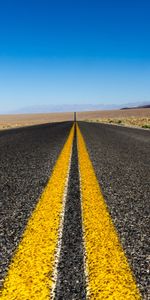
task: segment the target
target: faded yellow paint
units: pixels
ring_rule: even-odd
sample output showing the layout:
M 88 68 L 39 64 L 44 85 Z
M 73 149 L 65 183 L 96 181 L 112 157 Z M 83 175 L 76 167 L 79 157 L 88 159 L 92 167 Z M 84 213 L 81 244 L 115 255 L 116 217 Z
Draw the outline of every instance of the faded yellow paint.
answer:
M 136 283 L 121 245 L 116 231 L 110 216 L 99 186 L 93 167 L 91 162 L 81 133 L 78 126 L 77 130 L 78 146 L 79 163 L 81 183 L 81 192 L 83 221 L 85 246 L 86 252 L 86 266 L 88 278 L 89 299 L 94 300 L 109 300 L 137 300 L 141 299 Z
M 4 288 L 2 292 L 1 300 L 26 300 L 35 299 L 41 300 L 50 299 L 50 295 L 53 283 L 53 278 L 52 278 L 55 259 L 55 255 L 58 239 L 58 232 L 60 221 L 60 216 L 62 209 L 62 201 L 64 192 L 68 169 L 74 133 L 74 127 L 73 127 L 66 143 L 57 161 L 50 179 L 28 223 L 20 243 L 10 266 L 8 274 L 4 283 Z

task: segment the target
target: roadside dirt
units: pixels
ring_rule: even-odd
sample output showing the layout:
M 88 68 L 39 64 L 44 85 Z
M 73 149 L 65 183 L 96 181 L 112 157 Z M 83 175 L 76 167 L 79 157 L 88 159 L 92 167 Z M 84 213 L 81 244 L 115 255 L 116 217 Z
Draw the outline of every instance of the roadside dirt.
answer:
M 130 127 L 135 127 L 150 128 L 150 108 L 145 108 L 147 109 L 137 109 L 119 110 L 101 111 L 89 112 L 85 112 L 77 113 L 77 119 L 80 120 L 84 120 L 90 122 L 96 122 L 114 124 L 132 126 Z
M 145 109 L 139 109 L 117 110 L 94 111 L 77 112 L 77 120 L 93 122 L 97 122 L 117 124 L 121 125 L 134 126 L 146 128 L 150 128 L 150 107 Z M 67 112 L 65 113 L 58 113 L 36 114 L 27 114 L 5 115 L 0 115 L 0 130 L 19 127 L 28 126 L 47 123 L 56 122 L 68 121 L 73 120 L 74 116 L 74 112 Z
M 57 113 L 39 114 L 25 114 L 7 115 L 0 115 L 0 130 L 12 128 L 28 126 L 40 124 L 55 122 L 60 122 L 64 121 L 73 120 L 73 113 L 69 113 Z

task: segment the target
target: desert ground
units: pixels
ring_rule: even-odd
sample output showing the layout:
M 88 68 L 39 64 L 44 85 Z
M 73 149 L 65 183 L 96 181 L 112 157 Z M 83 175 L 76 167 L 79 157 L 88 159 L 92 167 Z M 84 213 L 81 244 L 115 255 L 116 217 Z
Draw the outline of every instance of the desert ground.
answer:
M 125 125 L 129 126 L 136 127 L 150 128 L 150 108 L 144 108 L 140 109 L 133 109 L 115 110 L 95 111 L 77 113 L 77 119 L 92 122 L 96 122 L 114 124 Z
M 77 112 L 77 120 L 92 122 L 97 122 L 123 125 L 141 127 L 146 128 L 150 128 L 150 108 L 144 108 L 142 109 L 138 109 L 116 110 L 94 111 Z M 53 122 L 59 122 L 73 120 L 74 116 L 73 112 L 67 112 L 65 113 L 59 113 L 27 114 L 5 115 L 0 115 L 0 130 L 18 127 L 22 127 Z
M 64 121 L 73 120 L 73 113 L 68 112 L 66 113 L 55 113 L 31 114 L 23 114 L 5 115 L 0 115 L 0 130 L 5 129 L 28 126 L 42 124 L 54 122 L 60 122 Z

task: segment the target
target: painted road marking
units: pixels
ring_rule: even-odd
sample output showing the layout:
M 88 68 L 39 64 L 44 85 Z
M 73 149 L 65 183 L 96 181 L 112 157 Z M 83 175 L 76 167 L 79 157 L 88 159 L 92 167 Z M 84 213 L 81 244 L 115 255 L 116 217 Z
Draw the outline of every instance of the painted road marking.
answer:
M 88 277 L 89 299 L 94 300 L 104 299 L 121 300 L 139 300 L 141 297 L 131 270 L 121 245 L 116 231 L 104 200 L 91 162 L 81 133 L 79 127 L 77 128 L 78 144 L 79 165 L 80 171 L 81 189 L 83 224 L 85 235 L 84 237 L 86 250 L 86 266 Z
M 65 208 L 63 228 L 61 244 L 61 248 L 59 261 L 57 271 L 57 277 L 55 293 L 55 299 L 82 299 L 82 300 L 86 299 L 86 284 L 84 268 L 84 251 L 83 244 L 82 221 L 81 203 L 80 194 L 80 184 L 79 180 L 78 159 L 77 146 L 76 133 L 76 129 L 75 131 L 72 153 L 71 165 L 68 184 L 68 189 Z
M 57 247 L 59 226 L 60 222 L 60 217 L 63 205 L 62 201 L 65 188 L 66 180 L 73 140 L 74 132 L 74 126 L 70 133 L 67 141 L 56 163 L 51 177 L 30 219 L 29 220 L 22 239 L 14 256 L 4 283 L 4 288 L 2 292 L 1 300 L 25 300 L 34 299 L 42 300 L 49 299 L 53 284 L 53 270 L 55 263 L 55 252 Z

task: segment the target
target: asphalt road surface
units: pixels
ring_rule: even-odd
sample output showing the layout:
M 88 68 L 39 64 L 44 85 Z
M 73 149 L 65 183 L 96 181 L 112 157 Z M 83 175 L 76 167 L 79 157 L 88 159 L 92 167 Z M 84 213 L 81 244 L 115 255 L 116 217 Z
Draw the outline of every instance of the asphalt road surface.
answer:
M 150 225 L 149 221 L 150 211 L 150 132 L 145 130 L 128 128 L 123 128 L 125 127 L 81 122 L 80 127 L 83 135 L 100 185 L 114 223 L 117 229 L 122 244 L 131 266 L 140 289 L 145 299 L 148 299 L 148 284 L 150 260 L 150 244 L 149 233 Z
M 88 154 L 78 131 L 76 138 L 76 127 L 72 136 L 69 135 L 73 122 L 64 122 L 4 131 L 0 131 L 0 199 L 2 206 L 1 212 L 2 216 L 1 245 L 2 260 L 1 271 L 1 280 L 4 285 L 2 299 L 20 300 L 29 299 L 49 299 L 47 298 L 71 300 L 80 299 L 142 299 L 149 300 L 148 281 L 150 257 L 149 251 L 150 247 L 149 240 L 149 220 L 150 208 L 149 204 L 150 194 L 150 131 L 128 128 L 118 126 L 80 122 L 78 124 L 87 148 Z M 48 249 L 54 248 L 53 256 L 48 263 L 49 272 L 44 266 L 43 277 L 38 280 L 33 288 L 37 288 L 35 295 L 30 298 L 25 292 L 30 285 L 31 292 L 33 280 L 30 273 L 28 282 L 22 282 L 26 289 L 21 289 L 16 275 L 12 276 L 16 265 L 15 260 L 15 254 L 21 241 L 25 241 L 24 234 L 29 220 L 31 219 L 40 197 L 44 192 L 52 175 L 52 170 L 55 170 L 50 188 L 50 192 L 54 188 L 56 195 L 52 201 L 57 204 L 61 198 L 61 193 L 55 182 L 63 182 L 63 188 L 66 193 L 63 212 L 60 204 L 58 205 L 49 234 L 41 243 L 42 247 L 50 239 L 51 243 Z M 101 234 L 101 227 L 104 235 L 108 233 L 106 252 L 101 250 L 103 242 Z M 107 273 L 95 272 L 100 264 L 106 269 Z M 107 206 L 109 213 L 105 212 L 101 191 Z M 93 208 L 93 217 L 88 212 L 90 202 Z M 23 257 L 19 260 L 20 268 L 19 272 L 24 275 L 21 266 Z M 99 201 L 102 201 L 102 214 L 99 213 Z M 59 233 L 58 237 L 52 234 L 53 227 Z M 56 269 L 55 275 L 49 270 L 51 266 Z M 68 171 L 62 172 L 64 166 L 68 164 Z M 115 285 L 116 278 L 120 278 L 119 285 Z M 101 220 L 105 219 L 104 224 L 108 224 L 106 229 Z M 57 160 L 62 149 L 64 149 L 61 157 Z M 46 285 L 45 291 L 40 281 Z M 92 204 L 92 191 L 95 198 Z M 33 265 L 36 270 L 36 257 Z M 50 210 L 48 219 L 52 220 Z M 100 253 L 102 261 L 98 262 Z M 95 213 L 97 224 L 94 224 Z M 22 245 L 21 254 L 25 251 Z M 123 268 L 125 273 L 118 270 Z M 96 194 L 93 193 L 96 185 Z M 106 278 L 101 278 L 104 273 Z M 67 182 L 63 181 L 63 175 Z M 112 243 L 109 243 L 109 235 Z M 142 296 L 140 298 L 138 288 Z M 96 244 L 98 249 L 96 255 Z M 59 242 L 54 242 L 57 238 Z M 82 158 L 82 149 L 84 153 Z M 45 212 L 43 211 L 43 220 Z M 115 275 L 115 266 L 117 270 Z
M 55 163 L 69 133 L 72 123 L 73 122 L 60 123 L 10 130 L 0 132 L 0 191 L 1 213 L 1 253 L 2 257 L 1 276 L 1 280 L 4 278 L 7 272 L 10 260 L 20 240 L 20 239 L 28 220 L 32 213 L 40 195 L 46 185 Z

